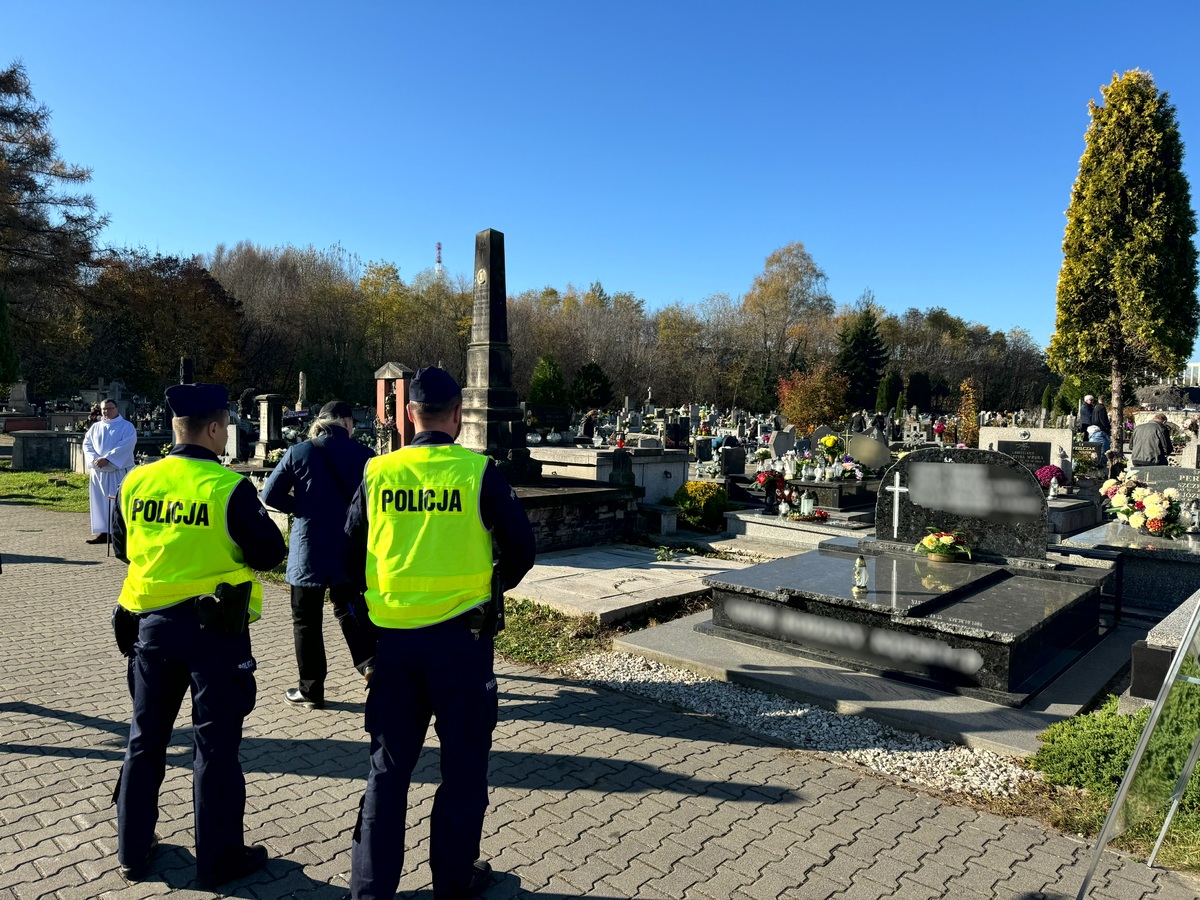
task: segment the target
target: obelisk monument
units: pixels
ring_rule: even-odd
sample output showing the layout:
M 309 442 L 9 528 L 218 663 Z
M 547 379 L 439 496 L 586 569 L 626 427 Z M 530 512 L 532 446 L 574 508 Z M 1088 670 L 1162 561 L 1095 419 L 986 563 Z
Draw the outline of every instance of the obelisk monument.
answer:
M 463 393 L 463 422 L 460 440 L 462 446 L 487 454 L 497 461 L 512 483 L 528 482 L 540 476 L 540 465 L 530 459 L 524 440 L 523 415 L 512 381 L 512 351 L 508 340 L 504 245 L 504 234 L 487 228 L 476 235 L 474 278 L 474 301 L 471 340 L 467 350 L 467 375 Z

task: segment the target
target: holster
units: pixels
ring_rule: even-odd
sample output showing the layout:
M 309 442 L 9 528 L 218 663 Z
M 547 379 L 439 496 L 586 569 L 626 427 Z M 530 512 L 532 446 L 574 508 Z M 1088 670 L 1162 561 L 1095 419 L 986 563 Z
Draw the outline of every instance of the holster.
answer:
M 503 600 L 503 586 L 494 567 L 491 583 L 491 595 L 488 603 L 470 610 L 462 615 L 463 622 L 477 638 L 479 634 L 484 633 L 494 636 L 505 628 Z
M 491 581 L 491 598 L 488 608 L 486 626 L 494 636 L 505 629 L 504 598 L 504 586 L 499 575 L 498 568 L 494 566 Z
M 132 658 L 134 654 L 134 647 L 138 639 L 140 621 L 138 616 L 118 604 L 112 612 L 111 623 L 115 639 L 119 651 L 125 658 Z
M 197 596 L 194 600 L 198 624 L 203 629 L 210 629 L 231 635 L 241 635 L 248 625 L 249 606 L 253 582 L 248 581 L 237 585 L 220 583 L 213 593 Z

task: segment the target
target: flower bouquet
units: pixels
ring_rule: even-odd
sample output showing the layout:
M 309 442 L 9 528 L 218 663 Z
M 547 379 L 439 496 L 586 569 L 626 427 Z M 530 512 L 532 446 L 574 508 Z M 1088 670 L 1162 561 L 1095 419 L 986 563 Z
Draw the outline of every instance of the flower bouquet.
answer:
M 791 512 L 788 517 L 791 521 L 824 522 L 829 519 L 829 513 L 821 509 L 815 509 L 811 515 L 802 515 L 798 512 Z
M 776 512 L 780 501 L 784 499 L 784 493 L 787 488 L 786 481 L 782 472 L 772 468 L 765 468 L 757 472 L 756 481 L 764 489 L 765 512 L 772 513 Z
M 940 562 L 957 560 L 961 556 L 971 557 L 971 550 L 960 532 L 946 532 L 930 527 L 926 536 L 913 547 L 915 552 L 924 553 L 930 561 Z
M 841 461 L 843 457 L 845 448 L 842 439 L 836 435 L 830 434 L 819 439 L 818 444 L 822 453 L 825 455 L 830 464 L 835 464 Z
M 1180 519 L 1181 507 L 1176 489 L 1170 488 L 1158 492 L 1136 478 L 1136 471 L 1128 470 L 1115 479 L 1109 479 L 1101 485 L 1101 492 L 1106 498 L 1110 511 L 1121 523 L 1126 523 L 1140 532 L 1167 538 L 1176 538 L 1185 531 Z
M 847 455 L 842 458 L 840 465 L 840 478 L 843 480 L 851 480 L 862 481 L 865 476 L 862 466 L 850 456 Z

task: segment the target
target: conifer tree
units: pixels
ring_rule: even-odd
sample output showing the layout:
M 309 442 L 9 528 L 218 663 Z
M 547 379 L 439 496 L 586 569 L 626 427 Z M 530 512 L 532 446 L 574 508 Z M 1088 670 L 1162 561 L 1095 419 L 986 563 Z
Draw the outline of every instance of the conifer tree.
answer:
M 879 333 L 877 317 L 872 309 L 866 308 L 853 315 L 837 336 L 839 347 L 834 370 L 847 378 L 849 385 L 847 399 L 851 406 L 858 409 L 866 408 L 876 398 L 882 372 L 888 360 L 888 349 Z
M 568 398 L 567 389 L 563 374 L 552 357 L 543 356 L 538 358 L 532 374 L 528 400 L 532 403 L 558 405 L 566 405 Z
M 1086 145 L 1069 205 L 1057 294 L 1057 319 L 1046 359 L 1058 373 L 1079 376 L 1106 376 L 1111 379 L 1113 446 L 1121 446 L 1125 381 L 1138 375 L 1171 376 L 1180 371 L 1195 341 L 1200 311 L 1197 301 L 1197 253 L 1193 240 L 1196 228 L 1188 181 L 1182 169 L 1184 150 L 1173 106 L 1148 73 L 1132 69 L 1101 88 L 1104 104 L 1090 103 Z
M 881 380 L 875 403 L 875 411 L 886 412 L 894 407 L 903 389 L 903 382 L 899 373 L 893 371 L 887 373 Z

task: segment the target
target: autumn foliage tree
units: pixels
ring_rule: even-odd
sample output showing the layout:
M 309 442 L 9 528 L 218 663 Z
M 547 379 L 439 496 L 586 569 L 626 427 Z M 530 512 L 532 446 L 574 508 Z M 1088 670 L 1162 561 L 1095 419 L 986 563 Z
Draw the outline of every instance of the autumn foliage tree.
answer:
M 974 447 L 978 444 L 979 434 L 979 427 L 978 420 L 979 408 L 977 384 L 973 378 L 967 378 L 960 386 L 960 398 L 958 415 L 959 419 L 958 430 L 958 441 L 969 447 Z
M 778 380 L 778 391 L 781 411 L 796 428 L 797 432 L 806 433 L 821 425 L 829 425 L 844 417 L 848 409 L 849 379 L 835 372 L 828 362 L 820 362 L 807 372 L 795 372 Z
M 1057 294 L 1057 320 L 1048 351 L 1048 362 L 1057 373 L 1081 377 L 1107 375 L 1111 381 L 1113 443 L 1120 447 L 1125 382 L 1133 376 L 1173 376 L 1181 370 L 1196 337 L 1200 311 L 1197 301 L 1197 251 L 1193 241 L 1196 227 L 1188 180 L 1182 169 L 1184 150 L 1173 106 L 1148 73 L 1132 69 L 1101 88 L 1104 105 L 1090 101 L 1086 145 L 1069 205 Z

